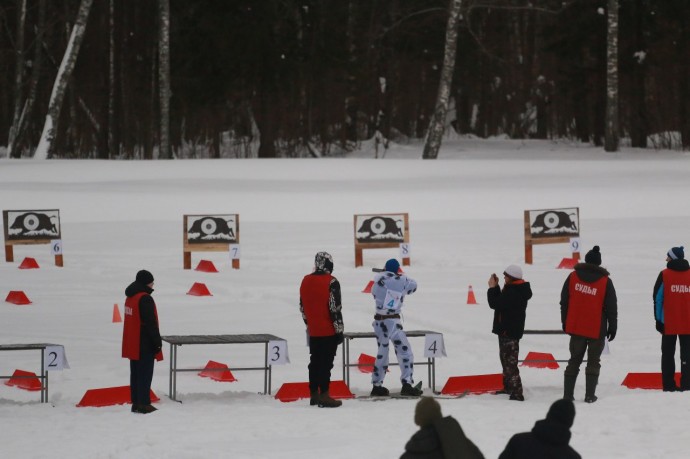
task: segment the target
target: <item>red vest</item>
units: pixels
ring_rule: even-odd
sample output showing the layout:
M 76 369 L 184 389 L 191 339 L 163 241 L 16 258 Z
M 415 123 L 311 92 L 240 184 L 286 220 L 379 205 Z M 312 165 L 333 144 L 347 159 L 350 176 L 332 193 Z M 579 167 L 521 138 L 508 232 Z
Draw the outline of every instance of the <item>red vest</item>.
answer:
M 125 304 L 123 329 L 122 352 L 122 357 L 132 360 L 139 360 L 140 356 L 141 322 L 139 307 L 139 303 L 142 296 L 147 293 L 141 292 L 133 296 L 126 299 Z M 158 361 L 163 360 L 162 350 L 155 357 Z M 158 319 L 155 303 L 154 304 L 154 313 L 157 323 Z
M 600 338 L 603 308 L 606 288 L 608 277 L 604 276 L 600 279 L 594 282 L 585 282 L 580 279 L 576 272 L 573 272 L 570 277 L 569 288 L 569 302 L 565 328 L 567 334 L 580 336 L 595 339 Z
M 690 334 L 690 271 L 676 271 L 666 268 L 663 272 L 664 298 L 663 302 L 664 320 L 664 334 L 669 335 L 685 335 Z
M 307 321 L 307 326 L 310 336 L 314 337 L 331 336 L 335 334 L 335 330 L 331 316 L 329 307 L 330 291 L 330 283 L 332 278 L 331 274 L 315 275 L 311 274 L 304 277 L 300 289 L 300 296 L 303 308 Z

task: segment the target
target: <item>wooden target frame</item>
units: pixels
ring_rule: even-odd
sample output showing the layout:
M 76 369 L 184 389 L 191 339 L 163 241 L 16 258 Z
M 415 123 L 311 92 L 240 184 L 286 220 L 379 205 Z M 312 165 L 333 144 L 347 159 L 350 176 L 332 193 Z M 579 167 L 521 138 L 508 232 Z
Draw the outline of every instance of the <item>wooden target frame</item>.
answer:
M 42 210 L 3 210 L 3 223 L 5 247 L 5 256 L 6 262 L 14 262 L 14 245 L 21 245 L 52 244 L 54 240 L 61 239 L 61 227 L 59 213 L 59 209 L 46 209 Z M 11 234 L 20 217 L 29 218 L 29 216 L 36 216 L 35 226 L 39 229 L 45 229 L 38 227 L 48 224 L 56 228 L 57 234 L 43 235 L 17 235 Z M 62 252 L 54 255 L 55 259 L 55 265 L 59 267 L 63 267 L 64 263 Z M 14 217 L 13 224 L 14 225 L 10 226 L 9 217 Z M 26 219 L 22 222 L 26 230 Z M 47 213 L 54 213 L 55 215 L 49 217 Z M 33 220 L 30 226 L 34 226 Z M 55 217 L 57 221 L 52 221 Z M 22 214 L 16 216 L 13 214 Z
M 579 237 L 580 231 L 579 207 L 567 208 L 524 210 L 524 234 L 525 264 L 533 264 L 533 245 L 561 243 L 570 243 L 571 238 Z M 580 252 L 572 252 L 572 258 L 576 260 L 580 260 Z M 535 232 L 535 227 L 542 227 L 542 231 Z M 567 217 L 568 221 L 564 221 Z
M 408 213 L 378 213 L 376 214 L 355 214 L 353 218 L 354 241 L 355 257 L 355 267 L 363 266 L 363 250 L 368 249 L 395 248 L 399 248 L 401 244 L 409 244 L 410 239 L 409 234 L 409 218 Z M 390 229 L 391 224 L 395 226 L 396 230 L 402 233 L 402 235 L 389 242 L 384 239 L 369 239 L 358 237 L 358 230 L 361 229 L 361 222 L 358 226 L 358 221 L 371 223 L 377 219 L 381 220 L 374 222 L 380 225 L 383 224 L 385 229 Z M 403 266 L 409 266 L 412 258 L 408 257 L 401 257 Z
M 239 214 L 187 214 L 183 216 L 183 269 L 191 269 L 192 263 L 192 252 L 229 252 L 231 244 L 240 244 L 240 219 Z M 228 241 L 216 241 L 208 242 L 204 241 L 190 242 L 189 238 L 188 223 L 192 217 L 197 223 L 205 218 L 214 219 L 219 218 L 223 219 L 223 217 L 230 217 L 234 218 L 234 238 Z M 232 258 L 232 269 L 240 269 L 240 259 Z

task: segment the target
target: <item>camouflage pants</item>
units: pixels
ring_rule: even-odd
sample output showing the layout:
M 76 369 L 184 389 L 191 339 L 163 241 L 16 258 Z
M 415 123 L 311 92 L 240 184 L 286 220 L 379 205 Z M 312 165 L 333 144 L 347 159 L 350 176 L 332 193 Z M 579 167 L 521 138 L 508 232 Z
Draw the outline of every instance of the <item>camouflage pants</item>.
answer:
M 499 337 L 499 354 L 503 372 L 503 382 L 506 392 L 512 395 L 523 395 L 523 390 L 518 367 L 519 340 L 505 337 Z

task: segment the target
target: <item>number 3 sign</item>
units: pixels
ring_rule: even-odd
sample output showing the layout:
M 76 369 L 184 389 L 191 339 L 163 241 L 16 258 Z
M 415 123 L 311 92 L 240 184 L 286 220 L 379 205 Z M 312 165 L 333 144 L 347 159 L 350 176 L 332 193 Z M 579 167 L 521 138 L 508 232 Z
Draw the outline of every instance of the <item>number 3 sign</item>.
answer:
M 434 334 L 425 334 L 425 349 L 424 356 L 427 358 L 445 357 L 447 356 L 444 343 L 443 336 L 442 334 L 432 333 Z
M 67 360 L 64 349 L 64 346 L 60 345 L 53 345 L 51 346 L 46 346 L 43 353 L 44 367 L 44 371 L 61 371 L 66 368 L 69 369 L 70 367 Z
M 268 348 L 267 365 L 284 365 L 290 362 L 288 354 L 287 341 L 283 340 L 274 340 L 268 342 Z

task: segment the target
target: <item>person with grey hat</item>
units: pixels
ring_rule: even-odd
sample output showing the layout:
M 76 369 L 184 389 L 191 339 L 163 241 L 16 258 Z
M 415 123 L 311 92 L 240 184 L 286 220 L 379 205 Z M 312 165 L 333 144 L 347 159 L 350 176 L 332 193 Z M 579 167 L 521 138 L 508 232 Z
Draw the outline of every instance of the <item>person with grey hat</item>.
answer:
M 502 367 L 504 388 L 496 394 L 510 394 L 510 400 L 524 401 L 523 389 L 518 366 L 519 342 L 524 332 L 527 305 L 532 296 L 530 283 L 523 279 L 522 269 L 516 265 L 510 265 L 504 271 L 504 286 L 501 290 L 498 277 L 495 273 L 489 277 L 487 295 L 489 307 L 494 310 L 492 333 L 498 335 L 499 345 L 499 356 Z
M 300 309 L 303 320 L 307 327 L 309 342 L 310 362 L 308 366 L 310 397 L 310 405 L 331 408 L 342 406 L 342 401 L 331 398 L 329 391 L 331 372 L 338 345 L 343 342 L 344 323 L 342 315 L 341 290 L 339 282 L 332 274 L 334 267 L 332 256 L 327 252 L 318 252 L 315 256 L 314 271 L 303 278 L 300 288 Z
M 420 428 L 405 445 L 405 452 L 399 459 L 430 459 L 434 458 L 453 459 L 484 459 L 483 455 L 479 449 L 471 440 L 467 438 L 457 420 L 451 416 L 443 416 L 440 404 L 433 397 L 421 397 L 415 408 L 414 421 Z
M 577 378 L 586 352 L 587 358 L 584 402 L 593 403 L 599 398 L 595 395 L 601 368 L 600 359 L 605 346 L 605 340 L 612 341 L 616 337 L 618 312 L 616 292 L 608 271 L 600 266 L 602 261 L 599 246 L 595 246 L 586 254 L 584 263 L 575 264 L 573 271 L 569 274 L 562 287 L 560 304 L 561 309 L 562 330 L 570 336 L 569 348 L 570 358 L 564 372 L 564 399 L 574 400 L 574 392 Z
M 570 429 L 573 425 L 575 414 L 575 406 L 571 400 L 562 399 L 554 402 L 549 409 L 545 419 L 537 421 L 530 432 L 519 433 L 512 436 L 506 446 L 503 452 L 499 455 L 499 459 L 576 459 L 582 457 L 569 443 L 571 435 Z
M 156 305 L 152 296 L 154 279 L 152 274 L 146 270 L 139 270 L 134 281 L 125 290 L 126 297 L 124 312 L 122 350 L 122 357 L 130 359 L 130 393 L 132 405 L 131 412 L 146 414 L 157 410 L 151 405 L 150 392 L 155 360 L 162 360 L 162 341 L 159 329 L 159 324 Z
M 661 366 L 663 391 L 670 392 L 690 390 L 690 366 L 688 362 L 690 358 L 690 266 L 684 255 L 684 246 L 672 247 L 667 253 L 666 259 L 667 267 L 659 273 L 653 289 L 654 315 L 656 323 L 656 329 L 662 334 L 661 347 Z M 679 388 L 675 383 L 675 352 L 677 340 L 680 345 L 681 376 Z

